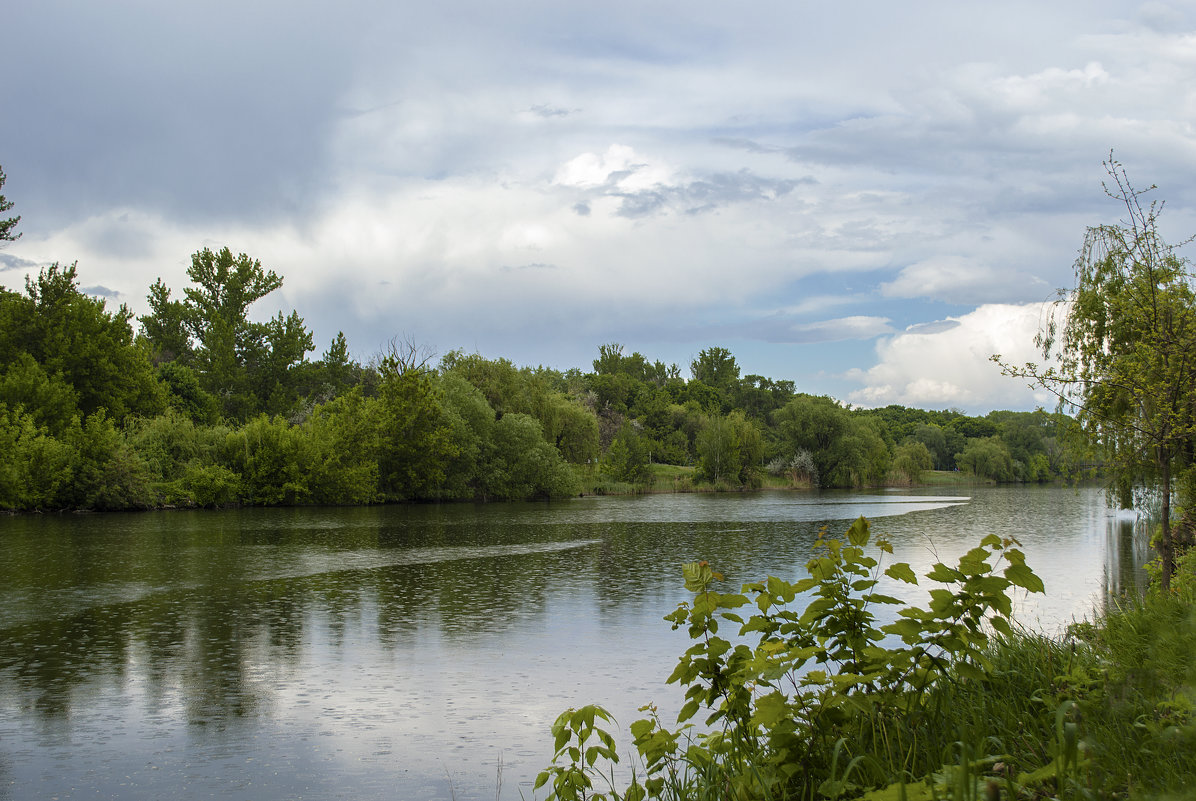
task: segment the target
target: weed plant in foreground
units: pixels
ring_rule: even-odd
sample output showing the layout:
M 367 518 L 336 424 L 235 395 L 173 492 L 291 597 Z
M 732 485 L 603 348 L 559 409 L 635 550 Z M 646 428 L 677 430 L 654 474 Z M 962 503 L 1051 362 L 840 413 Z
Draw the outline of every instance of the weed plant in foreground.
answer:
M 1187 559 L 1171 594 L 1130 603 L 1057 639 L 1017 629 L 1011 621 L 1013 591 L 1043 592 L 1015 540 L 988 536 L 952 566 L 939 562 L 920 579 L 906 563 L 883 563 L 893 549 L 860 517 L 839 541 L 820 534 L 818 553 L 808 564 L 809 577 L 792 583 L 773 577 L 743 586 L 739 592 L 721 592 L 722 577 L 706 562 L 684 565 L 685 586 L 695 595 L 666 618 L 676 627 L 687 626 L 692 642 L 668 680 L 685 688 L 685 702 L 675 728 L 666 727 L 649 706 L 649 717 L 631 724 L 636 772 L 624 785 L 612 778 L 619 758 L 608 713 L 593 705 L 565 711 L 553 726 L 556 756 L 534 785 L 548 790 L 547 801 L 671 799 L 892 799 L 1049 799 L 1196 798 L 1196 604 L 1196 560 Z M 929 602 L 922 608 L 876 591 L 881 575 L 912 585 L 929 584 Z M 878 624 L 876 609 L 899 606 L 896 623 Z M 722 626 L 735 633 L 734 642 L 719 634 Z

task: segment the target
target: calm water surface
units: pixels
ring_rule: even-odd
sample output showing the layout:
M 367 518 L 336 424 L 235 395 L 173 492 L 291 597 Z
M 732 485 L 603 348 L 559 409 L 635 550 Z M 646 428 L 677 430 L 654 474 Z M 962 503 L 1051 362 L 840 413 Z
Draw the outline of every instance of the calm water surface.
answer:
M 531 799 L 531 779 L 551 759 L 550 723 L 572 704 L 602 703 L 626 726 L 648 701 L 675 715 L 680 693 L 663 683 L 687 642 L 660 619 L 685 598 L 679 564 L 707 558 L 735 584 L 772 574 L 797 578 L 822 524 L 838 532 L 861 513 L 896 543 L 896 558 L 922 566 L 955 559 L 989 532 L 1018 537 L 1048 593 L 1021 602 L 1022 621 L 1053 632 L 1099 605 L 1105 587 L 1139 583 L 1143 546 L 1130 521 L 1110 515 L 1096 489 L 974 488 L 969 497 L 903 492 L 852 494 L 771 493 L 583 499 L 562 503 L 14 517 L 0 519 L 0 799 L 283 799 Z

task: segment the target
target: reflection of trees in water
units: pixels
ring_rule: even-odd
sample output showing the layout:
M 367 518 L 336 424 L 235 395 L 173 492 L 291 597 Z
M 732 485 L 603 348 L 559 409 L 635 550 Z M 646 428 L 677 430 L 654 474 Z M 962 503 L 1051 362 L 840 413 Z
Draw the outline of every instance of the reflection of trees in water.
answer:
M 1108 520 L 1107 533 L 1105 583 L 1105 601 L 1120 597 L 1144 595 L 1148 581 L 1148 574 L 1143 566 L 1153 558 L 1150 540 L 1152 523 L 1146 519 L 1117 517 Z
M 217 726 L 232 717 L 268 714 L 277 685 L 302 669 L 304 660 L 340 660 L 355 637 L 391 650 L 418 646 L 417 637 L 454 638 L 496 633 L 544 615 L 549 581 L 576 568 L 576 551 L 532 553 L 506 558 L 447 558 L 437 562 L 377 564 L 417 546 L 442 557 L 461 547 L 520 541 L 521 532 L 498 533 L 439 514 L 397 526 L 345 525 L 378 515 L 378 510 L 341 510 L 304 515 L 300 509 L 271 514 L 258 528 L 259 509 L 240 513 L 211 513 L 212 526 L 189 525 L 196 517 L 180 514 L 177 526 L 143 525 L 150 516 L 123 519 L 135 523 L 116 536 L 100 536 L 90 528 L 111 518 L 85 518 L 59 524 L 26 526 L 28 536 L 6 531 L 0 546 L 0 587 L 44 598 L 48 607 L 0 620 L 0 693 L 21 710 L 45 721 L 70 719 L 73 706 L 128 685 L 131 674 L 149 712 L 181 708 L 187 722 Z M 368 567 L 354 567 L 353 557 L 374 556 Z

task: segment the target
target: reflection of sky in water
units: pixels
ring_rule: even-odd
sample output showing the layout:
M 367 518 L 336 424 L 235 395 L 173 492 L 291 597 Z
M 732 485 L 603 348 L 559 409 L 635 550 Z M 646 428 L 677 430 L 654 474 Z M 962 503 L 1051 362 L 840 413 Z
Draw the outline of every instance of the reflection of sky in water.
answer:
M 49 797 L 494 798 L 501 762 L 503 798 L 531 797 L 530 781 L 550 756 L 549 724 L 571 704 L 604 703 L 626 727 L 644 702 L 658 703 L 667 722 L 679 706 L 679 692 L 664 683 L 687 639 L 660 619 L 685 598 L 679 564 L 704 557 L 726 574 L 732 586 L 767 575 L 800 576 L 821 525 L 837 533 L 862 513 L 920 573 L 939 560 L 952 563 L 987 533 L 1017 537 L 1050 593 L 1018 601 L 1024 618 L 1052 631 L 1094 606 L 1101 588 L 1107 547 L 1107 514 L 1097 490 L 976 488 L 969 497 L 911 493 L 775 493 L 582 499 L 563 503 L 321 510 L 272 510 L 0 521 L 0 798 Z

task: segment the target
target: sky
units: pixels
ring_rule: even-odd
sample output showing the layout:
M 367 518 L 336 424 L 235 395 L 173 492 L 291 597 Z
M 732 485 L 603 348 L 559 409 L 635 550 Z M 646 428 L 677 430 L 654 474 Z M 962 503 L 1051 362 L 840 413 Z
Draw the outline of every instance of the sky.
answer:
M 357 359 L 367 361 L 397 336 L 442 354 L 456 348 L 525 365 L 589 370 L 601 344 L 612 342 L 683 369 L 704 347 L 727 347 L 742 369 L 859 406 L 902 405 L 973 412 L 1053 406 L 1052 398 L 1002 374 L 989 357 L 1038 362 L 1032 339 L 1058 289 L 1074 286 L 1074 262 L 1087 226 L 1121 221 L 1125 210 L 1103 193 L 1104 162 L 1112 151 L 1133 181 L 1166 202 L 1161 231 L 1174 242 L 1196 231 L 1196 2 L 770 2 L 440 2 L 58 2 L 10 4 L 0 15 L 0 164 L 23 238 L 0 249 L 0 284 L 14 290 L 49 262 L 77 263 L 81 288 L 142 314 L 148 287 L 159 277 L 181 295 L 191 254 L 205 247 L 247 253 L 284 277 L 284 287 L 253 308 L 260 320 L 295 308 L 314 332 L 318 354 L 343 330 Z

